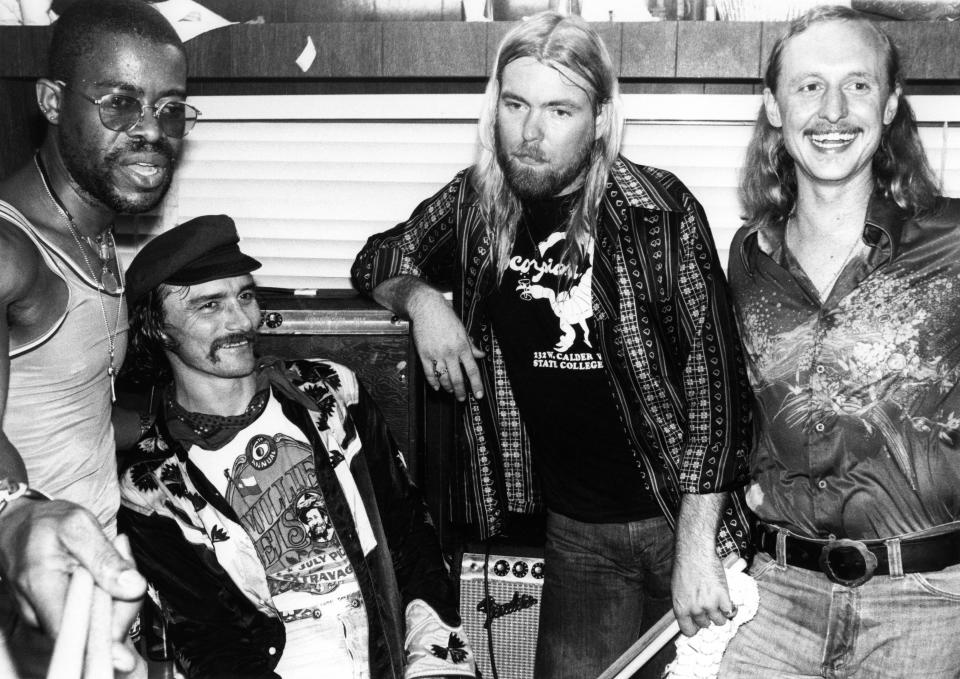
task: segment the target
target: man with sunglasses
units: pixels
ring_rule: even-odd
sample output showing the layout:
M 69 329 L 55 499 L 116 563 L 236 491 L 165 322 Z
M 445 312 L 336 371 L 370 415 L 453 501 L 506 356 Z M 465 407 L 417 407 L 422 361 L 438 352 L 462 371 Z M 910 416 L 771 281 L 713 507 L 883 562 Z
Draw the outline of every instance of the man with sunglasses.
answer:
M 0 360 L 0 626 L 22 677 L 44 674 L 51 638 L 57 635 L 71 572 L 82 565 L 114 600 L 115 667 L 125 672 L 135 668 L 135 657 L 120 646 L 146 587 L 143 578 L 112 545 L 119 502 L 111 411 L 113 378 L 125 355 L 127 320 L 122 274 L 111 229 L 116 213 L 142 213 L 157 206 L 168 188 L 183 139 L 199 113 L 184 102 L 187 72 L 186 51 L 171 25 L 154 9 L 139 0 L 80 0 L 67 9 L 54 26 L 47 77 L 37 81 L 37 103 L 47 123 L 46 136 L 35 156 L 0 185 L 0 337 L 9 347 Z

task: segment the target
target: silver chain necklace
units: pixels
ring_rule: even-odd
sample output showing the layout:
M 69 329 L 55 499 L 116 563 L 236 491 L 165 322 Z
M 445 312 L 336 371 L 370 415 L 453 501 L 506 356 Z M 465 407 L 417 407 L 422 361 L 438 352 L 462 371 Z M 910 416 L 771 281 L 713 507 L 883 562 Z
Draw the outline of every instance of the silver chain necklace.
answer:
M 70 214 L 52 190 L 38 152 L 33 158 L 46 193 L 57 210 L 67 223 L 69 230 L 75 241 L 92 280 L 96 282 L 98 296 L 104 327 L 107 334 L 109 362 L 107 373 L 110 380 L 112 401 L 116 401 L 115 383 L 117 371 L 115 364 L 116 339 L 118 335 L 125 288 L 122 269 L 117 255 L 112 229 L 108 229 L 106 238 L 98 238 L 98 256 L 101 260 L 101 271 L 98 277 L 82 244 L 79 230 Z M 111 273 L 108 267 L 109 249 L 112 249 L 117 272 L 119 277 L 119 291 L 115 327 L 111 333 L 105 306 L 103 278 L 105 273 Z M 85 236 L 90 248 L 94 247 L 89 238 Z

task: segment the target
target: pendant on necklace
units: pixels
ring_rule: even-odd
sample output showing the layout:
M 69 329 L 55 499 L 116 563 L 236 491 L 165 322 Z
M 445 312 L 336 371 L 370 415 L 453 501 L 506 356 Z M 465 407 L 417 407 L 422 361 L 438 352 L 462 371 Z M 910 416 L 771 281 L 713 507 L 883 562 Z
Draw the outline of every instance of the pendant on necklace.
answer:
M 109 364 L 107 372 L 110 380 L 112 402 L 115 404 L 116 400 L 115 381 L 117 372 L 114 366 L 114 352 L 112 348 L 109 352 Z

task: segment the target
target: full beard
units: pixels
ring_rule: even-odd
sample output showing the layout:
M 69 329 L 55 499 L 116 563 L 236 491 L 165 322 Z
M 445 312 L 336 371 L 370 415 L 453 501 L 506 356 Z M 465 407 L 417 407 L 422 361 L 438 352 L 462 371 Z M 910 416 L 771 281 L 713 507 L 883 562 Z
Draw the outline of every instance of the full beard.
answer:
M 537 146 L 524 144 L 514 151 L 510 152 L 504 150 L 501 144 L 497 144 L 497 159 L 509 186 L 520 200 L 542 200 L 558 195 L 570 186 L 583 172 L 589 166 L 592 144 L 592 140 L 584 140 L 580 145 L 571 162 L 558 167 L 547 165 L 536 167 L 522 163 L 516 156 L 532 158 L 541 161 L 546 160 Z
M 81 194 L 93 202 L 99 202 L 115 213 L 137 214 L 149 211 L 159 204 L 165 195 L 171 184 L 176 153 L 166 139 L 162 138 L 156 143 L 147 142 L 141 139 L 134 139 L 126 147 L 113 149 L 96 163 L 93 155 L 78 144 L 72 144 L 61 136 L 60 145 L 65 165 Z M 162 184 L 154 190 L 147 192 L 138 192 L 128 195 L 121 192 L 111 180 L 112 171 L 119 166 L 121 157 L 124 153 L 142 151 L 156 152 L 167 158 L 169 164 Z

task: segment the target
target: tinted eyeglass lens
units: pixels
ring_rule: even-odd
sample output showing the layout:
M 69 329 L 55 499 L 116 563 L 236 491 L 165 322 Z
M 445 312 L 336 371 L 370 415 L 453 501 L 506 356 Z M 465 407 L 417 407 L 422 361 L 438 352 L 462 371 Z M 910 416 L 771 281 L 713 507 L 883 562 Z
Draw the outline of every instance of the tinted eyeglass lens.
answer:
M 157 120 L 166 135 L 178 138 L 182 138 L 191 130 L 197 119 L 196 110 L 188 105 L 181 102 L 168 102 L 157 110 Z
M 116 131 L 125 131 L 136 125 L 140 119 L 141 107 L 137 99 L 126 95 L 112 94 L 102 98 L 99 105 L 101 122 L 109 129 Z
M 141 118 L 141 105 L 138 99 L 126 95 L 112 94 L 104 97 L 100 102 L 100 117 L 103 124 L 109 129 L 116 131 L 128 131 L 138 124 Z M 182 102 L 168 102 L 157 108 L 155 114 L 159 125 L 166 135 L 177 138 L 182 138 L 192 129 L 197 119 L 197 110 Z

